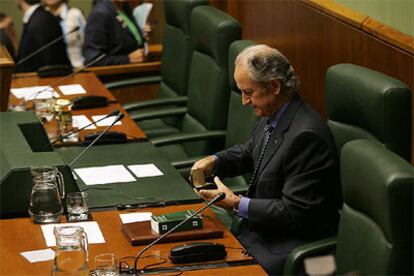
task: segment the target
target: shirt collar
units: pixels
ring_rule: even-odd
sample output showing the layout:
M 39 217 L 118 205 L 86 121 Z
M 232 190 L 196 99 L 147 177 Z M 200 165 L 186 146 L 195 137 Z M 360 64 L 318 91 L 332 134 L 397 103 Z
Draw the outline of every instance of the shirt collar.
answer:
M 29 23 L 27 22 L 31 19 L 30 18 L 34 12 L 40 5 L 41 4 L 34 4 L 36 5 L 32 5 L 30 8 L 29 7 L 26 11 L 23 16 L 23 24 Z
M 286 102 L 275 114 L 268 118 L 268 123 L 270 123 L 273 129 L 275 129 L 281 118 L 285 112 L 289 104 L 289 102 Z

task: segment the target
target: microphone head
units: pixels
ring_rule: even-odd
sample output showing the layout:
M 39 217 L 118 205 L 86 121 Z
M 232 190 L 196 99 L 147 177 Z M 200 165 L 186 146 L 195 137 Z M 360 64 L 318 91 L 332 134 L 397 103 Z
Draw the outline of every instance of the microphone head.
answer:
M 118 121 L 122 120 L 125 116 L 125 114 L 120 112 L 117 118 L 117 122 Z
M 211 202 L 214 202 L 215 203 L 220 201 L 224 199 L 226 196 L 224 192 L 220 192 L 216 197 L 211 200 Z
M 110 113 L 106 115 L 106 117 L 119 116 L 117 115 L 121 112 L 117 109 L 115 110 Z

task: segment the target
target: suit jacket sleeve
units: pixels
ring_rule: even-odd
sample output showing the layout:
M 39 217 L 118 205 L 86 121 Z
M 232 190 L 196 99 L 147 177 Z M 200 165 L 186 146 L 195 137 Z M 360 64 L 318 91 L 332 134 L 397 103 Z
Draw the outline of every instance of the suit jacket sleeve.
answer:
M 89 16 L 85 31 L 85 38 L 83 50 L 83 54 L 85 59 L 85 64 L 88 64 L 99 56 L 105 53 L 107 54 L 110 52 L 108 48 L 110 44 L 108 40 L 110 36 L 107 34 L 115 29 L 112 27 L 113 20 L 109 14 L 101 13 L 97 12 L 93 13 Z M 108 55 L 102 59 L 94 65 L 109 65 L 126 64 L 130 63 L 128 55 Z
M 321 220 L 320 215 L 323 207 L 323 202 L 326 202 L 326 195 L 330 192 L 328 186 L 330 180 L 332 175 L 332 167 L 336 165 L 335 158 L 331 150 L 325 140 L 312 131 L 306 131 L 296 136 L 289 146 L 288 150 L 283 158 L 283 173 L 284 181 L 281 198 L 269 199 L 263 198 L 259 199 L 251 198 L 248 211 L 249 223 L 256 224 L 260 224 L 264 227 L 274 226 L 282 230 L 292 230 L 307 227 Z

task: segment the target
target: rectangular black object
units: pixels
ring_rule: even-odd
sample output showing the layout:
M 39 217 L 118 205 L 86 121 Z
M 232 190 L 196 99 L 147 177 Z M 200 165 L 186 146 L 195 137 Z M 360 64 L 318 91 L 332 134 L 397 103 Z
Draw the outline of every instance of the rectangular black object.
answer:
M 212 182 L 208 182 L 210 183 L 207 183 L 203 185 L 198 186 L 194 186 L 194 187 L 197 191 L 204 190 L 202 189 L 207 190 L 218 189 L 218 188 L 216 184 Z
M 170 254 L 170 258 L 173 263 L 177 264 L 184 263 L 199 262 L 216 260 L 223 259 L 227 254 L 224 244 L 209 242 L 195 242 L 193 243 L 185 244 L 177 246 L 171 249 Z
M 77 187 L 69 168 L 58 153 L 46 146 L 49 142 L 46 134 L 37 116 L 32 112 L 5 112 L 0 114 L 0 138 L 1 142 L 0 163 L 0 214 L 2 218 L 28 216 L 27 210 L 28 210 L 32 186 L 32 179 L 30 169 L 33 166 L 54 166 L 63 174 L 66 192 L 76 191 Z
M 110 131 L 105 133 L 104 133 L 95 144 L 116 144 L 125 143 L 127 142 L 127 138 L 126 134 L 122 132 Z M 84 140 L 84 144 L 88 144 L 90 143 L 98 137 L 101 133 L 102 132 L 96 132 L 89 134 L 85 135 Z
M 80 96 L 76 98 L 72 99 L 73 106 L 72 107 L 73 110 L 77 110 L 93 108 L 104 107 L 108 105 L 108 100 L 105 96 L 93 95 L 88 95 L 84 96 Z

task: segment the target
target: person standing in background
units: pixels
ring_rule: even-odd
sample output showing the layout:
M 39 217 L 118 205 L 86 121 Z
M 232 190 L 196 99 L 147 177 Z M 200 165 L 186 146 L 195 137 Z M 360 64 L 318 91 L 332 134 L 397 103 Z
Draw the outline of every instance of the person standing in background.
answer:
M 111 65 L 143 62 L 145 57 L 143 46 L 145 41 L 144 36 L 135 21 L 132 15 L 130 6 L 126 0 L 101 0 L 96 2 L 88 19 L 85 31 L 85 39 L 83 49 L 85 63 L 89 63 L 102 54 L 106 54 L 106 57 L 99 61 L 96 65 Z
M 17 52 L 18 46 L 18 41 L 13 22 L 12 18 L 3 13 L 0 13 L 0 44 L 3 44 L 7 49 L 13 59 L 15 59 L 15 56 Z
M 81 10 L 77 8 L 68 6 L 68 0 L 42 0 L 43 4 L 44 4 L 46 9 L 54 15 L 60 18 L 60 25 L 64 34 L 65 34 L 77 27 L 79 27 L 79 30 L 70 34 L 65 36 L 65 40 L 67 48 L 67 54 L 72 66 L 78 68 L 83 66 L 84 58 L 82 54 L 82 48 L 84 40 L 84 36 L 86 23 L 86 20 Z
M 62 36 L 62 31 L 59 24 L 59 20 L 54 16 L 45 10 L 40 4 L 40 0 L 15 0 L 19 8 L 23 13 L 23 31 L 20 42 L 17 61 L 21 60 L 32 54 L 32 53 L 56 39 Z M 66 53 L 66 46 L 64 40 L 59 40 L 23 63 L 16 65 L 16 72 L 32 72 L 43 66 L 52 65 L 71 65 Z

